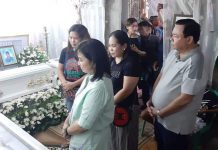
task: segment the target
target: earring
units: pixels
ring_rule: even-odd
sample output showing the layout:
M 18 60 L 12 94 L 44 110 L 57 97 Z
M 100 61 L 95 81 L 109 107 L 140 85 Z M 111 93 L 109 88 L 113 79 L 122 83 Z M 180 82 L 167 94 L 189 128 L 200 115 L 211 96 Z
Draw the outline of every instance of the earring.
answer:
M 95 69 L 96 68 L 96 64 L 92 64 L 92 68 Z

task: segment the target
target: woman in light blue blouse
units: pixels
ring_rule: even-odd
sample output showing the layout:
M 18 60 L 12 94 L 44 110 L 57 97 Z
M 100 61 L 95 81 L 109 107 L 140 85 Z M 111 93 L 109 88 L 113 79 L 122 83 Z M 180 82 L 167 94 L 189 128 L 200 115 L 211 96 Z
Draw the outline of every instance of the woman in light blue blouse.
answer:
M 110 67 L 107 52 L 103 44 L 99 41 L 94 39 L 90 39 L 79 44 L 77 51 L 80 66 L 83 72 L 87 74 L 80 87 L 76 95 L 72 109 L 70 113 L 65 121 L 63 128 L 64 135 L 66 138 L 70 137 L 70 150 L 109 150 L 111 142 L 111 133 L 110 124 L 112 123 L 114 115 L 113 93 L 113 89 L 112 82 L 110 78 Z

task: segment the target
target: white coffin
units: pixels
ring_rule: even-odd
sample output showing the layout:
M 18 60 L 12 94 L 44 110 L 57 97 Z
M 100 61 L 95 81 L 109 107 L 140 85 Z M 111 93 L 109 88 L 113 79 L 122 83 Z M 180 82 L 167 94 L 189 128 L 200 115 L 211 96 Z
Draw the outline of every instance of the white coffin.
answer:
M 59 59 L 57 58 L 53 59 L 50 59 L 48 65 L 52 67 L 53 69 L 54 67 L 56 71 L 57 70 L 59 62 Z
M 52 80 L 54 75 L 54 71 L 53 68 L 46 64 L 42 64 L 38 65 L 35 65 L 22 67 L 3 71 L 0 71 L 0 103 L 4 102 L 5 101 L 9 101 L 19 97 L 25 95 L 42 90 L 48 88 L 52 86 L 51 80 Z
M 26 132 L 10 120 L 6 117 L 0 113 L 0 150 L 48 150 L 46 147 L 39 142 Z

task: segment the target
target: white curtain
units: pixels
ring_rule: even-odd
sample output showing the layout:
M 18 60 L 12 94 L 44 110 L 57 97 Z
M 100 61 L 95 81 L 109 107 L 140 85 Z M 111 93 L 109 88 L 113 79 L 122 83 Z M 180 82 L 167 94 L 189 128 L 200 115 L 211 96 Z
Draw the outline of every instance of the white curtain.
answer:
M 42 15 L 43 21 L 42 20 L 43 24 L 39 27 L 41 27 L 41 33 L 36 31 L 37 32 L 33 32 L 31 37 L 32 37 L 31 41 L 36 45 L 40 45 L 42 44 L 45 48 L 45 33 L 43 29 L 45 26 L 47 30 L 48 46 L 48 50 L 49 58 L 58 58 L 63 47 L 67 46 L 68 36 L 68 30 L 72 25 L 76 23 L 78 16 L 76 15 L 77 13 L 73 6 L 72 1 L 70 0 L 37 0 L 39 1 L 35 1 L 35 3 L 39 3 L 40 7 L 44 7 L 44 9 L 43 10 L 39 9 L 44 12 L 43 13 Z
M 193 0 L 184 0 L 186 1 L 182 0 L 176 0 L 177 5 L 183 14 L 192 14 L 193 12 Z
M 0 36 L 9 36 L 29 34 L 29 43 L 35 46 L 39 46 L 46 51 L 46 46 L 45 33 L 44 29 L 46 28 L 47 32 L 48 47 L 47 48 L 49 58 L 58 58 L 63 47 L 67 46 L 68 36 L 68 30 L 74 23 L 78 22 L 79 16 L 74 6 L 75 0 L 13 0 L 9 0 L 5 1 L 0 1 L 0 16 L 2 21 L 0 31 Z M 84 0 L 84 2 L 89 2 L 82 7 L 81 8 L 82 24 L 84 24 L 88 29 L 92 37 L 98 39 L 104 43 L 105 23 L 105 0 Z
M 89 0 L 81 9 L 82 24 L 86 26 L 87 27 L 92 38 L 98 39 L 99 40 L 104 43 L 105 43 L 105 0 Z
M 46 27 L 48 34 L 48 53 L 50 58 L 54 58 L 59 57 L 61 49 L 66 46 L 68 34 L 68 30 L 71 25 L 75 24 L 77 19 L 76 10 L 73 9 L 73 5 L 71 0 L 12 0 L 8 0 L 6 1 L 0 1 L 0 16 L 2 21 L 0 31 L 0 36 L 10 36 L 28 34 L 29 36 L 29 43 L 35 46 L 39 46 L 44 49 L 46 48 L 45 39 L 45 35 L 44 28 Z
M 210 0 L 189 0 L 185 1 L 177 0 L 165 0 L 164 3 L 164 57 L 168 54 L 170 47 L 170 37 L 172 30 L 173 26 L 174 16 L 176 14 L 193 15 L 193 17 L 201 26 L 201 32 L 200 45 L 204 54 L 205 60 L 205 78 L 207 78 L 209 83 L 211 83 L 212 78 L 212 74 L 214 66 L 215 60 L 218 54 L 218 16 L 214 14 L 218 14 L 218 1 Z
M 206 0 L 194 0 L 194 8 L 193 15 L 195 19 L 196 17 L 201 25 L 201 31 L 202 29 L 201 35 L 200 44 L 205 57 L 205 62 L 206 68 L 205 72 L 208 72 L 209 79 L 209 83 L 211 84 L 214 66 L 215 60 L 218 54 L 218 16 L 214 14 L 218 14 L 218 1 Z
M 159 3 L 163 4 L 164 2 L 164 0 L 147 0 L 149 8 L 148 13 L 148 17 L 153 16 L 157 16 L 158 15 L 157 11 L 157 7 L 158 3 Z
M 163 54 L 164 59 L 165 59 L 171 48 L 171 41 L 170 43 L 171 34 L 174 24 L 175 19 L 175 15 L 178 14 L 188 15 L 192 15 L 192 6 L 189 5 L 193 5 L 193 0 L 182 1 L 180 0 L 164 0 L 164 13 L 163 17 L 164 25 L 163 23 L 164 29 L 164 49 Z

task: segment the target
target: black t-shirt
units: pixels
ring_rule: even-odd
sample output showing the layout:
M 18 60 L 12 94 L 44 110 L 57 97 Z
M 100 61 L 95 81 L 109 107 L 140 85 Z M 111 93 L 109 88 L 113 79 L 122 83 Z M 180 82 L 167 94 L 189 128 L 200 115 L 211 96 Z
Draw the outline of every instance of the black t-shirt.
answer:
M 84 74 L 78 64 L 77 57 L 77 55 L 75 51 L 73 50 L 69 50 L 66 48 L 64 48 L 61 53 L 59 60 L 59 64 L 60 63 L 64 65 L 64 74 L 65 78 L 67 81 L 71 81 L 72 82 L 77 80 L 83 76 Z
M 118 64 L 117 65 L 114 59 L 111 63 L 111 72 L 113 87 L 114 91 L 114 95 L 120 90 L 124 87 L 123 86 L 124 76 L 137 77 L 139 77 L 139 68 L 137 63 L 131 56 L 127 56 L 126 58 L 122 60 L 122 61 Z M 138 104 L 137 99 L 137 95 L 136 86 L 134 90 L 126 99 L 122 100 L 119 104 L 116 104 L 119 106 L 128 107 L 133 105 L 133 103 Z
M 141 46 L 140 39 L 139 37 L 137 38 L 129 38 L 130 44 L 130 45 L 134 45 L 140 50 L 141 50 Z M 140 58 L 138 54 L 135 52 L 131 50 L 129 53 L 129 55 L 133 57 L 135 61 L 139 61 L 139 57 Z
M 155 35 L 148 35 L 150 36 L 146 37 L 141 36 L 141 50 L 146 52 L 146 56 L 141 58 L 141 64 L 143 67 L 148 66 L 150 66 L 151 67 L 155 61 L 158 61 L 158 52 L 159 42 L 159 38 Z
M 140 44 L 141 40 L 140 42 L 141 38 L 139 37 L 137 38 L 129 38 L 130 42 L 130 45 L 134 44 L 139 50 L 141 47 L 141 42 Z

